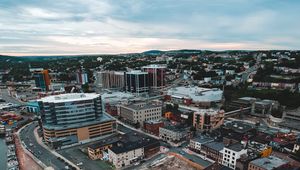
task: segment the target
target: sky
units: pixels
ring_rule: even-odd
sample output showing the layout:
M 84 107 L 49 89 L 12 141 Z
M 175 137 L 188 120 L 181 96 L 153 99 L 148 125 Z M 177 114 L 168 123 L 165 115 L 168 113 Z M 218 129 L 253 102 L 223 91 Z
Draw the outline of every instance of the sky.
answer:
M 84 54 L 112 54 L 141 52 L 154 49 L 161 50 L 190 49 L 211 50 L 262 50 L 275 49 L 300 50 L 300 0 L 294 0 L 0 0 L 0 54 L 13 55 L 51 55 Z

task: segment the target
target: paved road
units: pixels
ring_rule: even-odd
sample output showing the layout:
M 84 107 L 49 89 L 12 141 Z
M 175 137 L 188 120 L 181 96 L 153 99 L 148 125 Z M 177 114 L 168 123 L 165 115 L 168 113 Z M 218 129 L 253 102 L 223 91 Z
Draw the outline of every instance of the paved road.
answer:
M 0 98 L 4 99 L 7 103 L 11 103 L 19 105 L 23 105 L 24 103 L 21 102 L 9 95 L 8 90 L 9 89 L 0 89 Z
M 86 146 L 76 146 L 69 148 L 60 150 L 57 152 L 75 164 L 81 163 L 83 164 L 79 166 L 84 170 L 98 170 L 96 169 L 103 170 L 110 170 L 114 169 L 110 164 L 104 161 L 100 160 L 91 160 L 86 153 L 84 153 L 79 149 L 84 148 L 86 148 Z
M 35 138 L 34 133 L 35 125 L 36 127 L 37 123 L 33 123 L 23 129 L 20 133 L 21 142 L 22 141 L 23 141 L 29 150 L 34 155 L 47 166 L 51 166 L 56 170 L 60 170 L 65 168 L 65 163 L 57 159 L 57 157 L 55 156 L 50 152 L 38 144 L 38 143 Z M 29 145 L 33 144 L 32 145 L 32 146 Z

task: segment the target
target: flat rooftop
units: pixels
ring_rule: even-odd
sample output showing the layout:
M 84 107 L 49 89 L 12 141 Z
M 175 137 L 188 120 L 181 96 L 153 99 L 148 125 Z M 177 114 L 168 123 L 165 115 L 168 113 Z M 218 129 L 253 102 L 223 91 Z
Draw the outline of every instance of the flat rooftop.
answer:
M 214 139 L 210 137 L 202 135 L 201 136 L 191 139 L 192 140 L 202 144 L 214 141 Z
M 159 108 L 157 107 L 161 108 L 163 106 L 160 104 L 146 103 L 144 104 L 140 102 L 141 103 L 134 103 L 126 105 L 121 106 L 123 107 L 130 108 L 130 109 L 135 110 L 141 110 L 155 108 Z
M 175 132 L 183 132 L 187 130 L 187 129 L 181 126 L 174 126 L 168 125 L 170 126 L 161 127 L 164 129 L 165 129 Z
M 270 156 L 268 157 L 256 159 L 250 162 L 250 163 L 259 167 L 261 167 L 267 170 L 273 170 L 271 169 L 277 168 L 287 163 L 288 163 L 288 161 L 274 156 Z
M 227 147 L 225 147 L 236 152 L 239 152 L 244 149 L 244 146 L 243 145 L 239 143 L 235 143 L 235 144 L 230 145 Z
M 137 75 L 142 74 L 148 74 L 148 72 L 144 72 L 139 70 L 133 70 L 125 73 L 128 74 L 133 74 Z
M 111 103 L 116 102 L 124 100 L 134 99 L 135 97 L 134 95 L 130 93 L 120 92 L 109 92 L 101 94 L 102 101 L 105 103 L 108 103 L 106 102 Z
M 95 93 L 68 93 L 66 94 L 62 94 L 50 96 L 44 97 L 38 100 L 39 101 L 51 103 L 57 103 L 70 102 L 77 101 L 88 100 L 92 100 L 98 97 L 100 97 L 100 95 Z
M 160 145 L 159 140 L 153 138 L 142 134 L 140 133 L 127 133 L 120 138 L 120 140 L 112 144 L 113 146 L 109 149 L 112 151 L 117 154 L 118 154 L 141 148 L 148 147 L 159 147 Z
M 225 127 L 226 128 L 227 128 L 239 133 L 245 133 L 255 128 L 254 127 L 254 126 L 250 124 L 244 122 L 238 121 L 228 121 L 224 123 Z
M 199 87 L 195 86 L 185 87 L 187 86 L 183 86 L 179 87 L 171 88 L 172 89 L 168 90 L 167 94 L 175 98 L 189 98 L 193 100 L 193 102 L 204 102 L 221 101 L 223 96 L 223 91 L 219 89 L 215 88 L 212 89 Z
M 155 64 L 151 64 L 151 65 L 144 66 L 141 68 L 166 68 L 166 66 L 164 65 Z
M 209 148 L 217 151 L 221 151 L 224 147 L 224 146 L 223 142 L 217 142 L 213 141 L 213 142 L 206 143 L 202 146 L 205 146 Z

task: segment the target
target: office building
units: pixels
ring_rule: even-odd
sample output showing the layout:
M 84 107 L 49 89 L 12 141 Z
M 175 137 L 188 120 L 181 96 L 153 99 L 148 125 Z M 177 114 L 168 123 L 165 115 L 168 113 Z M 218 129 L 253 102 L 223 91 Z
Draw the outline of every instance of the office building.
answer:
M 124 78 L 125 72 L 119 71 L 101 71 L 96 73 L 96 82 L 98 82 L 99 86 L 105 89 L 114 89 L 123 90 L 125 86 L 125 76 Z
M 83 143 L 88 142 L 104 135 L 114 133 L 116 124 L 114 119 L 113 120 L 105 114 L 102 114 L 101 101 L 101 97 L 99 94 L 89 93 L 73 93 L 69 94 L 64 94 L 52 96 L 48 96 L 38 100 L 40 110 L 43 129 L 44 139 L 51 147 L 55 148 L 59 148 L 63 146 L 78 143 Z
M 142 68 L 143 71 L 148 73 L 148 80 L 150 88 L 154 90 L 161 89 L 165 87 L 165 78 L 166 66 L 162 65 L 151 65 L 142 67 Z
M 87 83 L 88 83 L 88 77 L 87 73 L 82 71 L 78 71 L 76 74 L 76 82 L 81 85 L 83 85 Z
M 210 131 L 214 129 L 219 128 L 224 122 L 224 112 L 223 110 L 205 109 L 199 109 L 199 111 L 193 113 L 193 125 L 197 130 L 204 131 Z
M 137 94 L 137 95 L 144 94 L 149 92 L 149 85 L 148 74 L 147 72 L 143 72 L 138 70 L 133 70 L 135 71 L 126 72 L 125 79 L 125 91 Z
M 50 86 L 51 82 L 49 74 L 49 71 L 47 70 L 44 70 L 40 71 L 36 71 L 33 73 L 33 77 L 35 81 L 36 87 L 40 88 L 44 91 L 49 91 Z
M 162 115 L 162 104 L 160 103 L 148 102 L 142 102 L 138 103 L 130 103 L 126 105 L 121 105 L 120 108 L 120 114 L 119 114 L 124 120 L 125 121 L 131 124 L 138 124 L 143 127 L 145 121 L 153 120 L 157 120 L 161 119 Z

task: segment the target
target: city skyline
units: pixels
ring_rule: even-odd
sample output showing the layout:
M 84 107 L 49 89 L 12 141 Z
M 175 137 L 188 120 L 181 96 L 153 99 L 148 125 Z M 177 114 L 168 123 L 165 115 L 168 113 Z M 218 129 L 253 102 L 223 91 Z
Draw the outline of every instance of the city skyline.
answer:
M 29 55 L 106 54 L 131 53 L 140 52 L 154 49 L 161 50 L 190 49 L 223 50 L 265 50 L 276 49 L 297 50 L 300 44 L 300 35 L 299 30 L 300 24 L 295 21 L 299 18 L 300 1 L 272 1 L 266 0 L 249 2 L 244 0 L 214 1 L 181 1 L 174 3 L 170 1 L 105 1 L 87 0 L 77 1 L 67 0 L 62 2 L 25 0 L 21 1 L 9 1 L 3 0 L 0 5 L 0 54 L 23 56 L 21 55 Z

